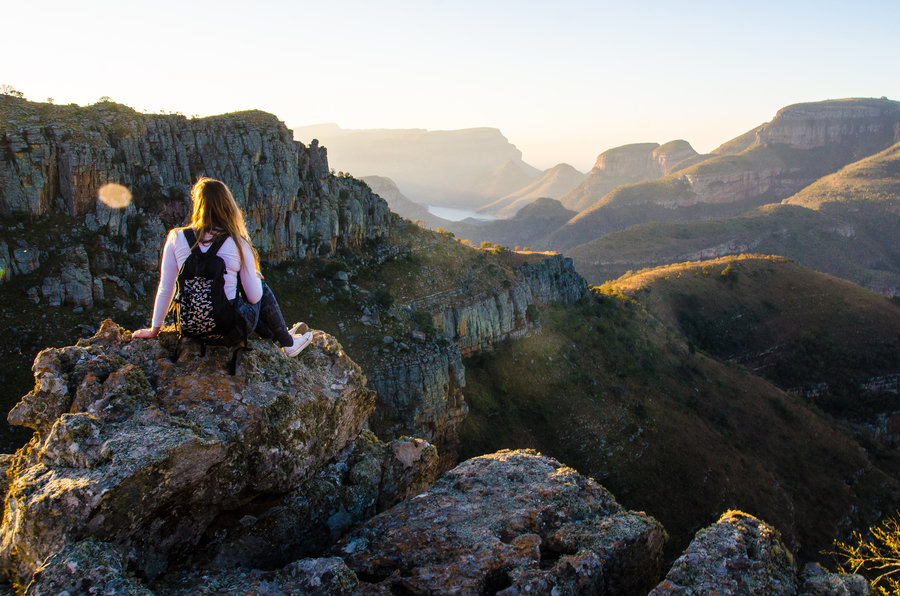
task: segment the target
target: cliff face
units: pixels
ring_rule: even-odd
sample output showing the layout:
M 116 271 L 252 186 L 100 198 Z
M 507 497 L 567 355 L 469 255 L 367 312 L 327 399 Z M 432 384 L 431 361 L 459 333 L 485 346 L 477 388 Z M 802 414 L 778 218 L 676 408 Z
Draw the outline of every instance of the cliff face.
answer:
M 780 109 L 774 120 L 756 133 L 756 144 L 781 144 L 800 149 L 811 149 L 829 146 L 850 146 L 858 158 L 871 154 L 899 141 L 897 125 L 900 109 L 895 101 L 883 100 L 874 100 L 853 99 L 849 100 L 796 104 Z
M 598 156 L 594 166 L 584 181 L 573 190 L 563 196 L 559 199 L 565 207 L 577 211 L 581 211 L 589 208 L 604 195 L 619 186 L 655 179 L 667 174 L 679 164 L 698 155 L 686 141 L 678 140 L 661 145 L 654 143 L 642 143 L 626 145 L 608 150 Z
M 387 205 L 358 181 L 329 175 L 326 151 L 313 143 L 308 147 L 292 139 L 291 132 L 273 116 L 260 112 L 246 112 L 201 119 L 140 114 L 126 107 L 108 102 L 85 108 L 36 104 L 5 96 L 0 98 L 3 121 L 0 148 L 6 158 L 0 164 L 0 215 L 36 217 L 66 215 L 82 222 L 91 233 L 100 230 L 110 241 L 154 238 L 160 229 L 181 224 L 191 208 L 187 191 L 200 174 L 224 180 L 245 212 L 249 231 L 260 254 L 270 262 L 327 251 L 382 234 L 390 227 L 391 218 Z M 98 200 L 98 190 L 109 181 L 129 188 L 134 200 L 123 210 L 111 210 Z
M 464 400 L 465 374 L 464 358 L 482 350 L 488 350 L 499 341 L 521 336 L 538 327 L 536 303 L 574 303 L 587 294 L 587 283 L 575 271 L 571 260 L 559 255 L 549 255 L 536 262 L 521 264 L 517 269 L 520 281 L 471 297 L 462 290 L 423 298 L 404 305 L 406 311 L 418 311 L 430 314 L 438 339 L 401 358 L 382 363 L 366 371 L 370 384 L 377 391 L 377 408 L 370 421 L 371 427 L 382 438 L 394 438 L 406 435 L 420 437 L 438 446 L 442 468 L 446 470 L 456 463 L 459 444 L 458 431 L 469 409 Z

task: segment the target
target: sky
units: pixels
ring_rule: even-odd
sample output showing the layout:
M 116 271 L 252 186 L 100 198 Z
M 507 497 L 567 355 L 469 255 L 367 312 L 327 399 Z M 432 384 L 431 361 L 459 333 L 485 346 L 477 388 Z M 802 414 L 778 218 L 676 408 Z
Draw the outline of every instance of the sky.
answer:
M 800 102 L 849 97 L 900 97 L 900 35 L 896 34 L 900 3 L 895 0 L 817 1 L 649 0 L 639 1 L 422 0 L 214 1 L 84 1 L 3 0 L 4 50 L 0 56 L 0 83 L 13 86 L 31 100 L 88 105 L 105 96 L 143 111 L 205 116 L 247 109 L 270 111 L 291 127 L 333 122 L 344 128 L 418 128 L 441 130 L 487 126 L 499 128 L 532 165 L 543 169 L 565 161 L 586 172 L 603 150 L 631 142 L 665 142 L 681 137 L 702 153 L 772 118 L 780 107 Z

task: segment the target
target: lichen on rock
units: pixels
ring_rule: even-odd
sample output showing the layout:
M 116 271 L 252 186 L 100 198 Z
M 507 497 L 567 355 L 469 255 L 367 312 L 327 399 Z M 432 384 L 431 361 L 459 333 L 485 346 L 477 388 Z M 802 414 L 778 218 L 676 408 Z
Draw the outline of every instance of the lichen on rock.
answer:
M 519 594 L 529 592 L 539 594 L 643 594 L 655 581 L 666 535 L 660 524 L 645 514 L 625 511 L 601 485 L 552 459 L 530 451 L 503 451 L 467 460 L 443 476 L 431 489 L 373 518 L 332 547 L 363 580 L 391 593 Z
M 24 585 L 52 558 L 87 537 L 115 548 L 129 570 L 151 579 L 213 540 L 211 528 L 236 536 L 250 518 L 265 518 L 270 508 L 300 490 L 356 452 L 373 452 L 372 474 L 338 475 L 332 489 L 346 497 L 325 503 L 314 515 L 328 519 L 343 509 L 352 509 L 340 531 L 434 480 L 438 455 L 423 440 L 406 447 L 387 445 L 362 429 L 374 406 L 374 393 L 365 387 L 365 377 L 332 336 L 315 331 L 313 343 L 299 359 L 289 359 L 269 341 L 251 341 L 251 349 L 242 355 L 242 374 L 230 376 L 226 369 L 231 350 L 210 346 L 204 357 L 190 344 L 173 363 L 174 334 L 165 331 L 155 340 L 133 340 L 128 332 L 107 319 L 94 336 L 67 348 L 43 350 L 35 360 L 36 387 L 9 414 L 10 423 L 28 425 L 36 431 L 31 441 L 10 459 L 3 524 L 0 528 L 0 566 L 6 579 Z M 298 546 L 289 540 L 256 552 L 256 558 L 274 560 Z M 355 491 L 366 494 L 365 506 L 353 507 Z M 298 534 L 300 526 L 282 525 L 285 535 Z M 293 521 L 306 524 L 310 517 L 297 516 Z

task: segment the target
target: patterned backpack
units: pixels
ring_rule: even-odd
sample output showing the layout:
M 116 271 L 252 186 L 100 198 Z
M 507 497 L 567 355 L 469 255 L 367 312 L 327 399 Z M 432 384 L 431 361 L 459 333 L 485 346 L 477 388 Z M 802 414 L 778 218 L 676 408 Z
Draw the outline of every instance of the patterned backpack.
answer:
M 187 227 L 183 232 L 192 252 L 181 266 L 177 279 L 177 294 L 174 302 L 176 323 L 179 331 L 179 345 L 176 349 L 176 355 L 180 347 L 180 340 L 185 337 L 201 341 L 203 355 L 207 343 L 231 346 L 246 342 L 248 334 L 244 321 L 238 314 L 233 303 L 228 300 L 224 290 L 225 262 L 217 253 L 228 236 L 223 236 L 216 240 L 204 254 L 196 244 L 196 235 L 193 229 Z

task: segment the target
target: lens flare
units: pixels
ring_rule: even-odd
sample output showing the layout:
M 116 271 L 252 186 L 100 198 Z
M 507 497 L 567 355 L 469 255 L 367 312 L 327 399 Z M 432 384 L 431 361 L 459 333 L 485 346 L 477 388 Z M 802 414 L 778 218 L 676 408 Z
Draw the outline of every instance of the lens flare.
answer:
M 1 280 L 5 279 L 7 275 L 7 271 L 6 267 L 0 267 L 0 280 Z
M 127 207 L 130 203 L 132 199 L 132 195 L 126 187 L 116 183 L 107 183 L 100 188 L 98 192 L 99 199 L 107 206 L 114 209 L 121 209 Z

